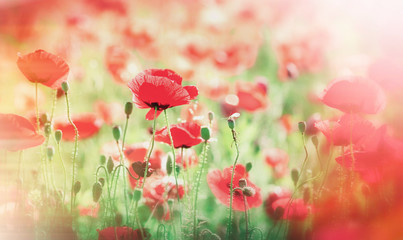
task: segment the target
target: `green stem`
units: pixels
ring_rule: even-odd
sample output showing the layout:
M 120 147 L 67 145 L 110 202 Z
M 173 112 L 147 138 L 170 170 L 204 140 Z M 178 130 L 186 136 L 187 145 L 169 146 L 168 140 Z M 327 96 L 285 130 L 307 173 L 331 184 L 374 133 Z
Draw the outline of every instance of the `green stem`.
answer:
M 127 194 L 127 188 L 126 175 L 124 169 L 122 175 L 124 183 L 124 194 L 125 204 L 126 218 L 126 222 L 129 217 L 128 212 Z M 120 155 L 120 165 L 123 165 L 124 167 L 124 160 L 123 149 L 120 149 L 119 143 L 120 142 L 116 141 L 117 147 L 119 151 Z M 127 129 L 127 121 L 126 124 L 125 129 Z
M 69 123 L 73 126 L 75 132 L 74 149 L 72 163 L 72 175 L 71 200 L 70 198 L 71 204 L 71 214 L 73 211 L 73 204 L 75 203 L 75 199 L 76 197 L 74 193 L 75 173 L 76 164 L 76 160 L 78 148 L 78 130 L 76 126 L 73 122 L 71 118 L 70 111 L 70 105 L 69 101 L 68 94 L 69 93 L 65 92 L 66 103 L 67 107 L 67 115 Z
M 64 176 L 63 193 L 63 199 L 62 203 L 63 202 L 65 201 L 66 189 L 67 178 L 67 174 L 65 166 L 61 152 L 60 145 L 60 141 L 58 144 L 57 142 L 57 147 L 58 155 L 60 159 L 62 166 Z
M 231 129 L 232 136 L 235 144 L 236 150 L 236 155 L 233 166 L 231 175 L 230 192 L 230 198 L 229 215 L 227 224 L 227 228 L 226 239 L 230 239 L 231 235 L 232 225 L 232 211 L 233 193 L 233 181 L 235 172 L 235 168 L 239 157 L 239 148 L 236 136 L 236 134 L 235 130 Z
M 194 239 L 197 239 L 197 211 L 198 195 L 200 183 L 204 168 L 206 160 L 208 146 L 208 142 L 206 141 L 204 142 L 203 151 L 202 160 L 199 173 L 198 174 L 195 187 L 195 195 L 193 207 L 194 213 L 193 229 L 193 233 Z
M 158 108 L 157 106 L 153 109 L 155 110 L 153 122 L 153 130 L 151 143 L 150 148 L 148 152 L 147 158 L 145 159 L 146 161 L 146 167 L 145 169 L 143 182 L 141 188 L 143 190 L 145 182 L 147 177 L 149 161 L 154 147 L 154 143 L 156 127 L 157 109 Z
M 247 203 L 246 198 L 244 194 L 242 194 L 243 196 L 244 205 L 245 221 L 245 230 L 246 228 L 245 236 L 245 240 L 248 240 L 248 236 L 249 232 L 248 227 L 248 218 Z

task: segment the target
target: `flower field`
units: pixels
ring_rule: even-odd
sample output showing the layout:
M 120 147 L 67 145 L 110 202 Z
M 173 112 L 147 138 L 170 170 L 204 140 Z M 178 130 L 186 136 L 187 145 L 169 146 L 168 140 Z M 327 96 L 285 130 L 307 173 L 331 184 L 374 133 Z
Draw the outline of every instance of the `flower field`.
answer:
M 395 1 L 271 0 L 129 0 L 0 0 L 0 239 L 21 240 L 84 240 L 185 239 L 204 240 L 217 239 L 374 240 L 403 240 L 403 113 L 403 32 L 399 31 L 403 21 L 399 11 L 403 4 Z

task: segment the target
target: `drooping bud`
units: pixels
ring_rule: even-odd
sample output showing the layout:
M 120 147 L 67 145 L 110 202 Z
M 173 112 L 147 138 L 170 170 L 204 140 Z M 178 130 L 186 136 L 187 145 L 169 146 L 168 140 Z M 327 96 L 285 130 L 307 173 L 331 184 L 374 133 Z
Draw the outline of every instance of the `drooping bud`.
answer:
M 104 186 L 105 182 L 105 178 L 102 177 L 97 180 L 101 183 L 102 187 Z
M 209 113 L 208 111 L 208 118 L 210 122 L 212 122 L 214 118 L 214 114 L 211 110 Z
M 252 169 L 252 165 L 253 166 L 251 162 L 247 162 L 249 163 L 246 163 L 245 167 L 247 172 L 248 172 Z
M 114 168 L 114 164 L 112 158 L 113 157 L 109 157 L 108 159 L 107 166 L 108 173 L 111 173 L 112 172 Z
M 128 118 L 131 114 L 133 110 L 133 103 L 131 102 L 127 102 L 125 105 L 125 113 L 127 117 Z
M 235 127 L 235 123 L 234 119 L 230 118 L 226 121 L 228 122 L 228 126 L 232 131 Z
M 122 224 L 123 218 L 122 214 L 118 212 L 116 212 L 115 215 L 115 221 L 118 227 L 119 226 Z
M 298 123 L 298 127 L 300 132 L 303 134 L 305 132 L 306 128 L 306 123 L 303 121 L 302 121 Z
M 247 186 L 247 180 L 243 178 L 239 179 L 239 182 L 238 183 L 240 188 L 248 187 Z
M 40 123 L 43 124 L 50 122 L 49 121 L 48 114 L 47 113 L 43 113 L 42 115 L 41 113 L 40 119 Z
M 101 155 L 100 158 L 100 165 L 104 165 L 106 162 L 106 156 L 105 155 Z
M 52 129 L 52 128 L 51 124 L 47 122 L 46 124 L 45 122 L 44 129 L 44 133 L 47 138 L 51 133 Z
M 61 130 L 57 130 L 56 132 L 55 130 L 55 138 L 57 143 L 59 144 L 62 138 L 62 131 Z
M 242 192 L 245 196 L 250 197 L 254 196 L 256 192 L 254 188 L 250 187 L 244 187 L 242 190 Z
M 173 158 L 171 153 L 169 153 L 167 157 L 166 168 L 166 169 L 168 176 L 171 175 L 173 168 Z
M 299 177 L 299 171 L 295 168 L 294 167 L 291 171 L 291 178 L 295 186 L 297 184 Z
M 61 86 L 62 89 L 66 94 L 69 90 L 69 86 L 68 81 L 67 83 L 66 81 L 62 83 Z
M 134 201 L 139 201 L 141 199 L 142 195 L 142 191 L 138 189 L 136 189 L 135 191 L 134 189 L 133 196 Z
M 76 194 L 80 191 L 81 187 L 81 182 L 80 181 L 76 181 L 73 188 L 74 194 Z
M 202 127 L 201 130 L 201 137 L 206 141 L 208 141 L 209 140 L 211 135 L 210 134 L 210 128 L 208 127 Z
M 319 143 L 318 142 L 318 138 L 315 134 L 314 136 L 312 136 L 311 140 L 314 146 L 317 148 Z
M 115 141 L 119 141 L 119 140 L 121 136 L 121 130 L 120 126 L 117 126 L 113 127 L 113 136 L 115 140 Z
M 102 186 L 99 182 L 95 182 L 97 183 L 94 183 L 92 190 L 93 196 L 93 200 L 94 202 L 98 202 L 102 193 Z
M 49 146 L 47 149 L 47 156 L 49 159 L 49 160 L 53 158 L 55 151 L 55 150 L 53 146 Z

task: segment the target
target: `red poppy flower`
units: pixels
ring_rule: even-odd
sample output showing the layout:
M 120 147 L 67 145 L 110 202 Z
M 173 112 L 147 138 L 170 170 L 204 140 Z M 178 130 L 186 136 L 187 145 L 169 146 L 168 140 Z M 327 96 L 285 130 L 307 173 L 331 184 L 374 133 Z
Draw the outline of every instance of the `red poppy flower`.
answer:
M 61 58 L 53 54 L 47 52 L 43 50 L 36 50 L 35 52 L 24 55 L 19 55 L 17 62 L 18 67 L 28 80 L 34 83 L 40 83 L 51 88 L 56 89 L 61 88 L 61 83 L 67 80 L 68 75 L 69 71 L 69 67 L 65 61 Z
M 185 122 L 183 123 L 175 124 L 170 126 L 170 130 L 172 137 L 173 143 L 175 148 L 189 148 L 193 146 L 197 145 L 202 142 L 202 137 L 201 139 L 200 133 L 201 127 L 197 124 L 193 122 Z M 170 145 L 171 143 L 167 127 L 165 127 L 156 131 L 155 136 L 155 141 L 162 142 Z
M 217 100 L 229 93 L 230 87 L 229 83 L 228 82 L 218 78 L 219 79 L 207 80 L 199 81 L 198 83 L 198 87 L 203 96 L 204 96 L 210 99 Z
M 311 115 L 306 122 L 306 127 L 305 134 L 309 136 L 310 135 L 314 135 L 318 133 L 319 129 L 315 127 L 315 124 L 321 120 L 321 117 L 319 113 L 314 113 L 316 114 Z
M 239 98 L 239 102 L 238 107 L 239 107 L 247 111 L 252 112 L 259 110 L 264 110 L 268 105 L 267 90 L 267 86 L 263 85 L 261 82 L 257 83 L 237 81 L 235 86 L 236 90 L 236 94 Z
M 289 158 L 288 154 L 284 150 L 275 148 L 271 148 L 273 149 L 269 149 L 264 152 L 265 162 L 273 168 L 275 178 L 280 178 L 285 176 L 288 172 L 288 166 Z
M 104 229 L 101 230 L 97 229 L 97 231 L 99 234 L 98 240 L 117 240 L 115 239 L 124 240 L 143 240 L 142 235 L 140 231 L 142 230 L 138 229 L 134 230 L 132 228 L 124 226 L 125 227 L 108 227 Z M 151 236 L 147 231 L 143 230 L 143 234 L 145 238 L 145 239 L 149 239 Z
M 193 167 L 193 166 L 197 165 L 198 161 L 198 156 L 195 150 L 191 148 L 189 149 L 184 149 L 183 154 L 183 160 L 182 157 L 180 154 L 176 154 L 176 164 L 180 165 L 181 166 L 185 169 L 189 167 Z
M 181 111 L 181 119 L 184 121 L 189 122 L 193 121 L 199 123 L 197 124 L 203 125 L 203 123 L 208 123 L 208 121 L 202 121 L 206 119 L 208 113 L 207 109 L 205 105 L 199 102 L 194 102 L 196 103 L 193 103 L 183 107 Z
M 146 180 L 143 192 L 143 196 L 145 200 L 145 204 L 152 210 L 157 209 L 154 213 L 157 218 L 160 219 L 169 220 L 170 216 L 168 203 L 168 199 L 177 199 L 177 194 L 178 194 L 175 181 L 173 177 L 164 176 L 160 175 L 153 175 Z M 179 196 L 180 200 L 184 195 L 185 191 L 183 186 L 179 181 Z
M 384 108 L 386 103 L 386 99 L 384 94 L 380 87 L 374 82 L 370 80 L 359 77 L 350 77 L 352 76 L 338 79 L 329 84 L 321 99 L 323 103 L 330 107 L 338 109 L 346 113 L 357 113 L 376 114 Z
M 282 219 L 295 220 L 303 220 L 307 217 L 309 213 L 309 209 L 307 205 L 305 204 L 303 199 L 294 199 L 290 202 L 290 197 L 284 197 L 286 198 L 281 198 L 273 202 L 272 207 L 272 209 L 278 209 L 276 208 L 281 207 L 285 210 L 282 216 Z
M 41 135 L 37 134 L 34 125 L 27 119 L 23 117 L 13 114 L 4 114 L 0 113 L 0 149 L 4 149 L 10 151 L 17 151 L 33 147 L 40 145 L 45 141 L 45 137 Z
M 269 195 L 265 203 L 265 210 L 267 215 L 271 218 L 275 220 L 280 220 L 278 219 L 274 219 L 279 216 L 275 216 L 275 208 L 273 208 L 273 203 L 279 199 L 284 198 L 288 198 L 292 195 L 290 191 L 279 187 L 275 187 L 277 188 L 272 192 Z
M 279 120 L 281 124 L 284 128 L 286 130 L 287 134 L 289 134 L 293 131 L 293 127 L 291 115 L 289 114 L 285 114 L 281 116 Z
M 207 178 L 207 182 L 212 192 L 217 199 L 224 205 L 229 206 L 230 194 L 230 185 L 231 181 L 232 167 L 227 167 L 222 172 L 218 169 L 213 170 L 208 173 Z M 260 189 L 248 180 L 248 174 L 245 167 L 238 163 L 235 167 L 235 171 L 233 181 L 233 188 L 239 187 L 239 180 L 242 178 L 247 179 L 247 186 L 252 188 L 256 191 L 255 195 L 250 197 L 246 197 L 247 205 L 247 209 L 257 207 L 262 204 L 262 199 Z M 245 211 L 244 202 L 242 193 L 238 190 L 236 190 L 233 195 L 233 209 L 237 211 Z
M 255 44 L 241 43 L 238 43 L 227 46 L 222 49 L 218 49 L 213 55 L 213 62 L 218 69 L 223 70 L 230 73 L 235 75 L 246 69 L 251 67 L 254 65 L 258 52 L 259 44 L 261 43 Z
M 80 140 L 90 138 L 96 134 L 97 134 L 101 127 L 103 122 L 94 114 L 89 113 L 71 117 L 78 130 L 79 138 Z M 54 129 L 63 131 L 63 139 L 67 141 L 74 141 L 75 137 L 75 132 L 73 127 L 66 119 L 62 119 L 64 120 L 59 120 L 55 121 Z
M 99 217 L 98 216 L 98 214 L 100 206 L 98 203 L 94 205 L 84 206 L 78 206 L 78 208 L 80 216 L 87 216 L 95 218 Z
M 228 117 L 235 113 L 239 113 L 241 109 L 238 107 L 239 101 L 238 95 L 230 94 L 226 96 L 220 104 L 222 114 L 226 117 Z
M 326 137 L 329 142 L 336 146 L 345 146 L 350 144 L 351 141 L 353 144 L 357 143 L 360 139 L 367 135 L 372 133 L 375 129 L 372 124 L 372 123 L 367 120 L 362 118 L 358 115 L 354 114 L 344 114 L 337 122 L 325 120 L 325 121 L 318 121 L 315 125 Z
M 137 75 L 133 80 L 128 83 L 128 86 L 133 94 L 133 101 L 137 107 L 142 109 L 151 108 L 146 117 L 147 120 L 154 120 L 154 108 L 157 107 L 157 116 L 165 109 L 177 106 L 188 104 L 191 100 L 195 99 L 198 94 L 198 89 L 194 86 L 182 86 L 182 78 L 173 71 L 168 69 L 148 69 Z

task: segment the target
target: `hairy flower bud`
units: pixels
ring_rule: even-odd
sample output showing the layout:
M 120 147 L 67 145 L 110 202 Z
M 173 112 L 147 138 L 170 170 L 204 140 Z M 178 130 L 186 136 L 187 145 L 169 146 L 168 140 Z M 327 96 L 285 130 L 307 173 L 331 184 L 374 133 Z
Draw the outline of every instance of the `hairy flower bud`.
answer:
M 62 131 L 61 130 L 57 130 L 56 132 L 55 130 L 55 138 L 57 143 L 59 144 L 62 138 Z
M 121 130 L 120 126 L 115 126 L 114 128 L 113 126 L 113 130 L 112 133 L 113 131 L 113 136 L 115 140 L 115 141 L 119 141 L 119 140 L 121 136 Z
M 94 202 L 98 202 L 102 193 L 102 187 L 101 183 L 97 182 L 95 183 L 94 184 L 92 190 L 93 196 L 93 200 Z
M 239 182 L 238 183 L 240 188 L 248 187 L 247 186 L 247 180 L 243 178 L 239 179 Z
M 112 158 L 113 157 L 109 157 L 108 159 L 107 166 L 108 173 L 111 173 L 112 172 L 114 168 L 114 164 Z
M 80 181 L 76 181 L 73 187 L 74 194 L 76 194 L 80 191 L 81 187 L 81 182 Z
M 244 187 L 242 190 L 242 192 L 245 196 L 250 197 L 254 196 L 256 192 L 254 188 L 250 187 Z
M 62 89 L 66 94 L 69 90 L 69 86 L 68 81 L 67 83 L 66 81 L 62 83 L 61 86 Z
M 131 102 L 127 102 L 125 105 L 125 113 L 128 118 L 131 114 L 133 110 L 133 103 Z
M 206 141 L 208 141 L 209 140 L 211 136 L 210 132 L 210 128 L 208 127 L 202 127 L 201 130 L 201 137 Z
M 302 121 L 298 123 L 298 127 L 300 132 L 303 134 L 305 132 L 306 128 L 306 123 L 303 121 Z

